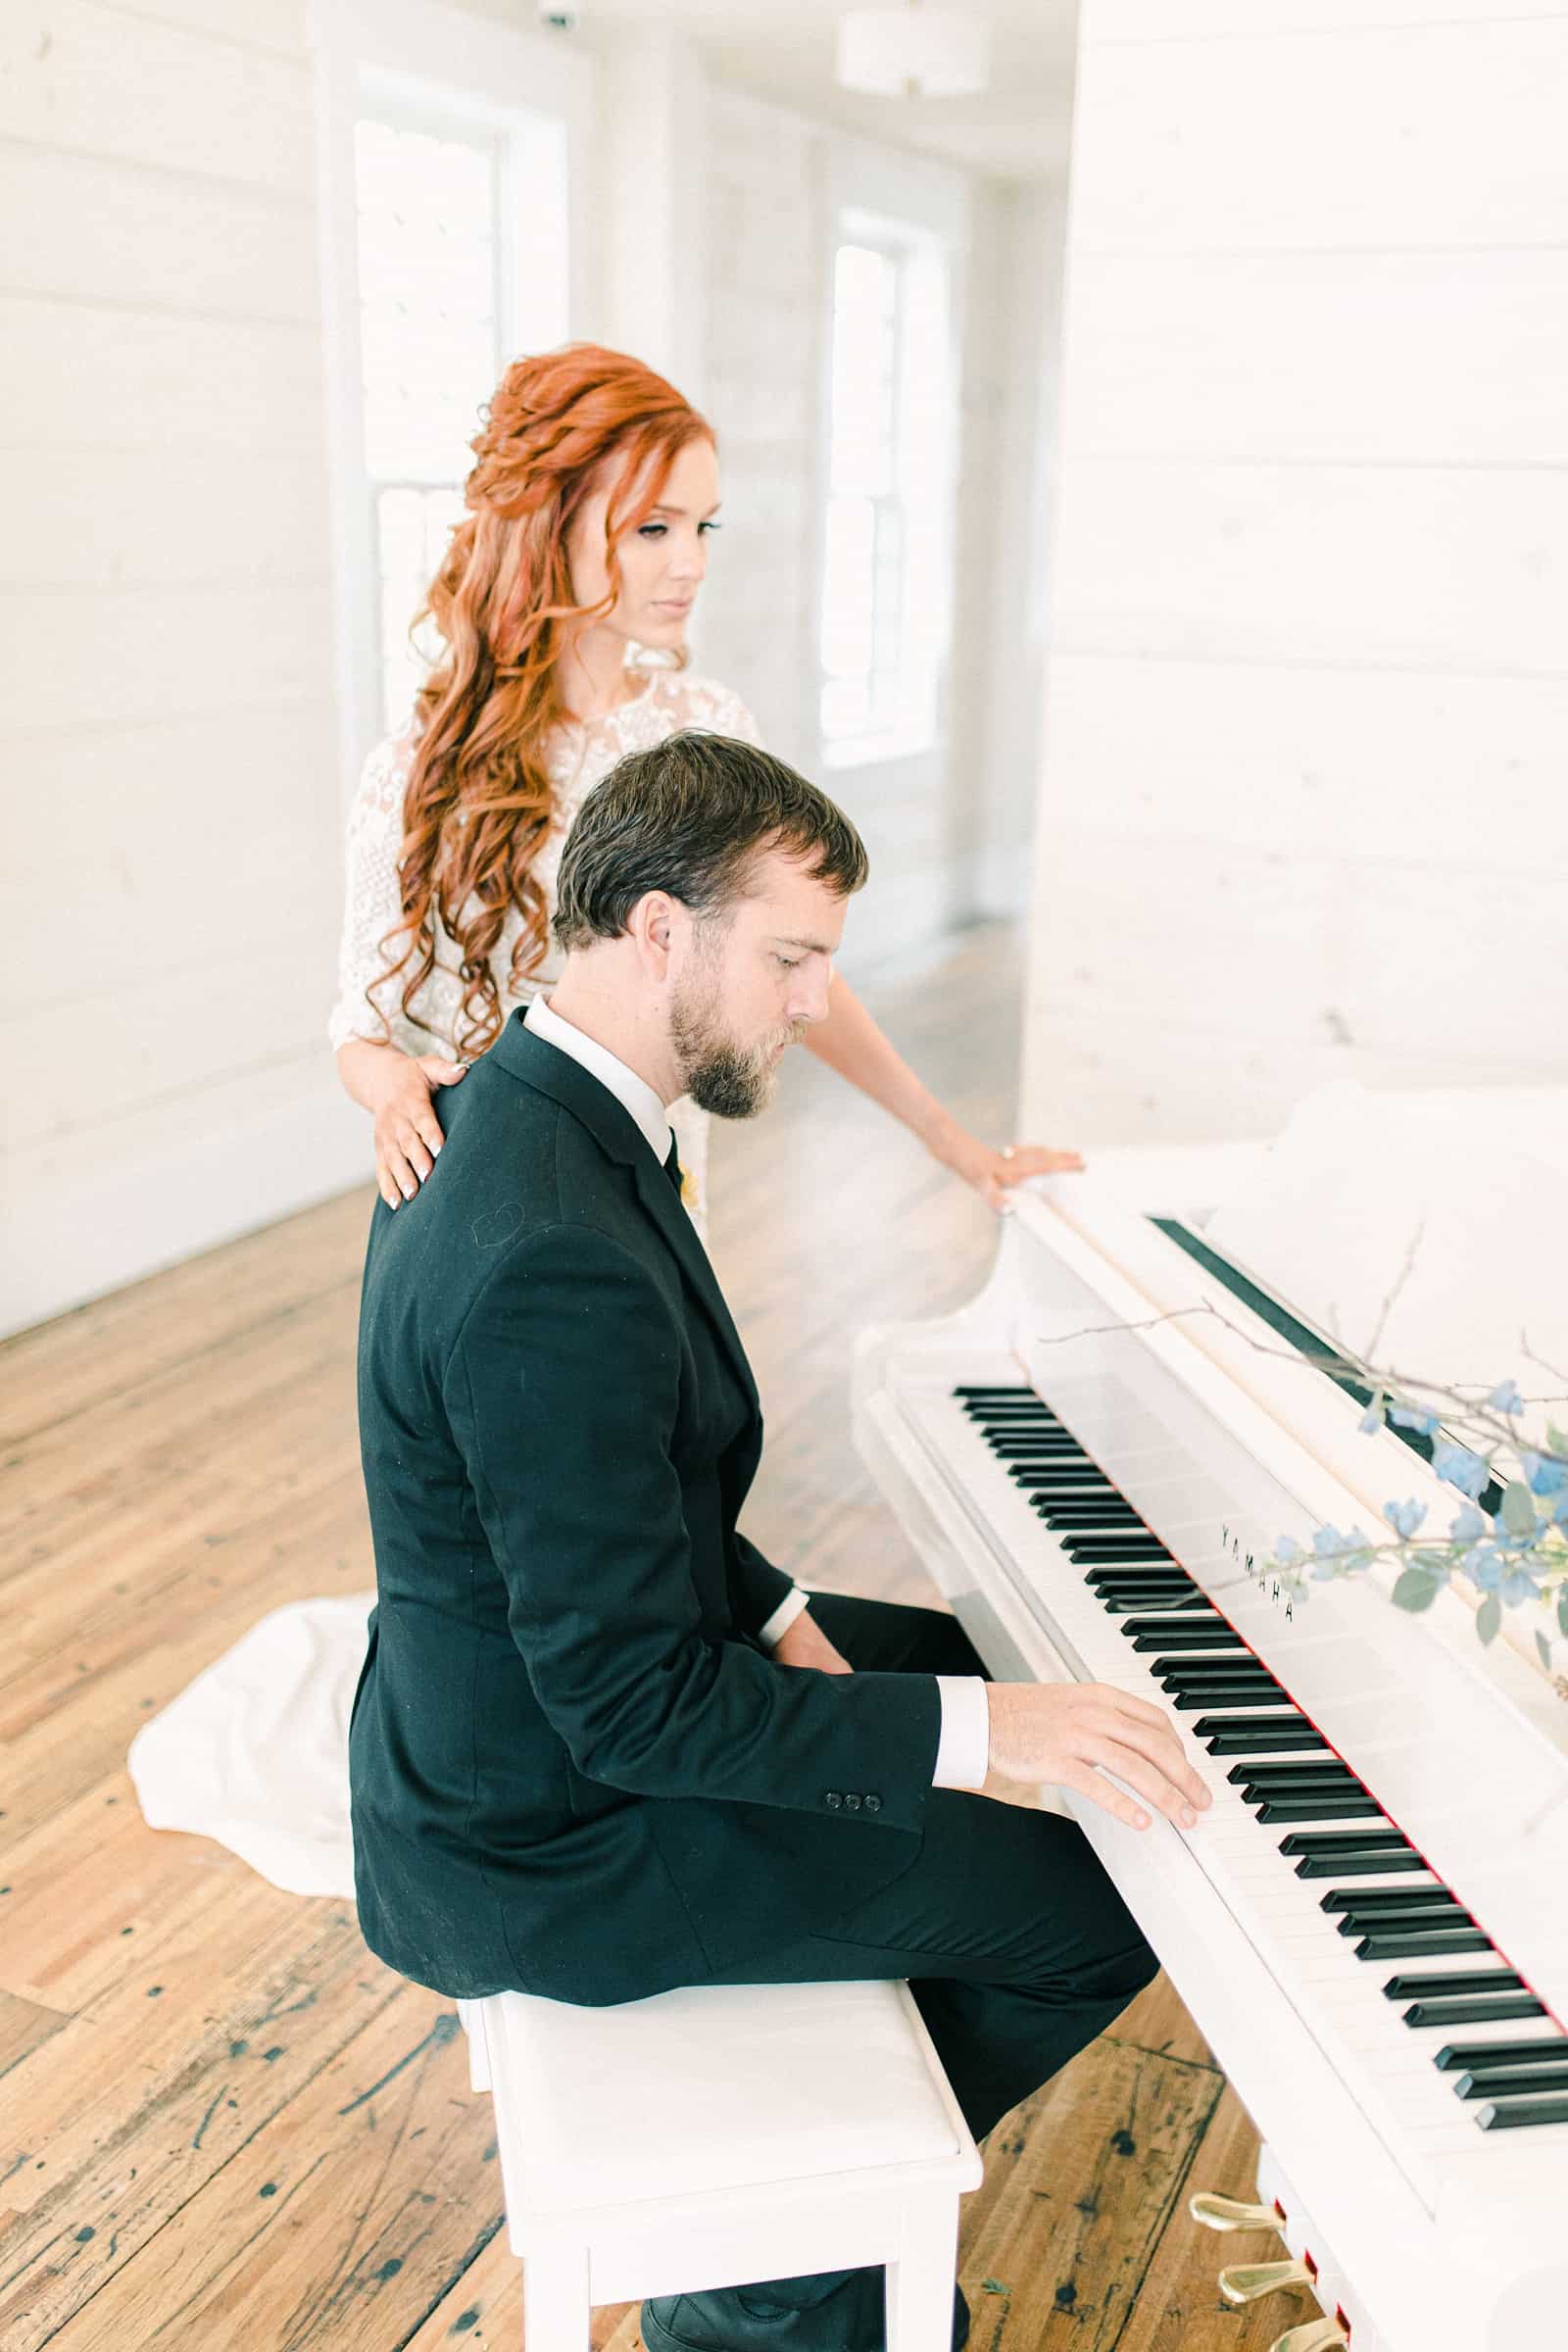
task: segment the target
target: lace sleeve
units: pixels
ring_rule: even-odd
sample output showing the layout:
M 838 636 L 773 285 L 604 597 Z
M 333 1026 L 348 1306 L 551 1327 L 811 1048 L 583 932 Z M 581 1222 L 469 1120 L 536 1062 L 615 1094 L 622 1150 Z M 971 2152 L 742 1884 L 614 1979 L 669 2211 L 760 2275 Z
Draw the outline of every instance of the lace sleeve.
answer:
M 765 748 L 755 717 L 743 701 L 728 688 L 711 679 L 681 680 L 685 693 L 688 724 L 744 741 L 758 748 Z
M 402 909 L 398 862 L 403 827 L 403 810 L 412 742 L 408 737 L 385 740 L 368 757 L 351 809 L 347 826 L 345 906 L 339 956 L 338 993 L 327 1027 L 334 1052 L 352 1038 L 370 1038 L 416 1054 L 426 1049 L 418 1034 L 400 1012 L 398 982 L 386 981 L 374 987 L 385 961 L 380 943 L 400 921 Z M 368 990 L 386 1015 L 383 1024 L 368 1000 Z

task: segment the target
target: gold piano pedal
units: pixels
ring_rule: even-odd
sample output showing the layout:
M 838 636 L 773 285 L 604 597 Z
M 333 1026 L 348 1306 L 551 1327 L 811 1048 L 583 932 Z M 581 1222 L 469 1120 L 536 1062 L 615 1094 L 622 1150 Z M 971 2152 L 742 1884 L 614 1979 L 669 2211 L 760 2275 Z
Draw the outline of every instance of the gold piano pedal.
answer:
M 1302 2261 L 1293 2258 L 1258 2264 L 1234 2265 L 1219 2272 L 1218 2283 L 1221 2294 L 1232 2304 L 1247 2305 L 1276 2290 L 1297 2285 L 1312 2285 L 1312 2274 Z M 1292 2347 L 1290 2352 L 1299 2352 L 1299 2347 Z
M 1189 2213 L 1194 2220 L 1214 2230 L 1225 2231 L 1262 2228 L 1278 2230 L 1280 2224 L 1279 2215 L 1272 2205 L 1245 2203 L 1210 2192 L 1198 2192 L 1189 2199 Z
M 1333 2348 L 1345 2346 L 1348 2341 L 1346 2331 L 1337 2320 L 1322 2317 L 1294 2327 L 1278 2337 L 1271 2348 L 1271 2352 L 1333 2352 Z

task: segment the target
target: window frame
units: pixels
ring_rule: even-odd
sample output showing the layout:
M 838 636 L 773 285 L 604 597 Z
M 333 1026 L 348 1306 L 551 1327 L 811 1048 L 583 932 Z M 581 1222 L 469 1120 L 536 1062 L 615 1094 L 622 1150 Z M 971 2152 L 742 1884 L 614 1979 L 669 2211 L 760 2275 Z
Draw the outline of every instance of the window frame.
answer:
M 432 0 L 312 0 L 311 36 L 315 59 L 324 377 L 330 469 L 340 785 L 344 806 L 352 798 L 366 756 L 382 735 L 382 662 L 374 493 L 364 451 L 355 122 L 367 114 L 447 137 L 487 129 L 501 144 L 497 263 L 504 343 L 523 349 L 522 335 L 544 348 L 579 332 L 597 277 L 598 254 L 591 249 L 587 172 L 595 79 L 592 61 L 566 44 L 459 13 Z M 555 171 L 556 201 L 544 217 L 523 209 L 517 191 L 537 182 L 542 160 Z M 550 322 L 535 335 L 526 321 L 543 317 Z

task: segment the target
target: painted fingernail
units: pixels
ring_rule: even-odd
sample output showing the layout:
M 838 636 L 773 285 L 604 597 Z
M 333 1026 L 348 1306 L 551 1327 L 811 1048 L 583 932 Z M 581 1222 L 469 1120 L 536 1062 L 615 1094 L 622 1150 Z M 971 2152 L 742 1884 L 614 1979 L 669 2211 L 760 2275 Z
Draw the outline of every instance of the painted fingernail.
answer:
M 412 1200 L 415 1196 L 415 1189 L 412 1187 L 401 1187 L 404 1200 Z

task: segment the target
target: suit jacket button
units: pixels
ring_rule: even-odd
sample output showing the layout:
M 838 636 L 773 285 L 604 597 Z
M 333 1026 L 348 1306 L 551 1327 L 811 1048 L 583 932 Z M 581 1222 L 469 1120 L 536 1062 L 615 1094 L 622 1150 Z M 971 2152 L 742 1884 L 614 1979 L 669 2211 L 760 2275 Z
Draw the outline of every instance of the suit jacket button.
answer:
M 864 1809 L 870 1813 L 878 1812 L 881 1808 L 882 1801 L 879 1795 L 869 1792 L 864 1798 Z
M 828 1808 L 837 1810 L 841 1808 L 844 1802 L 843 1793 L 835 1789 L 831 1789 L 825 1792 L 824 1801 Z
M 854 1792 L 847 1792 L 844 1801 L 846 1809 L 854 1811 L 860 1809 L 862 1800 L 860 1794 Z

